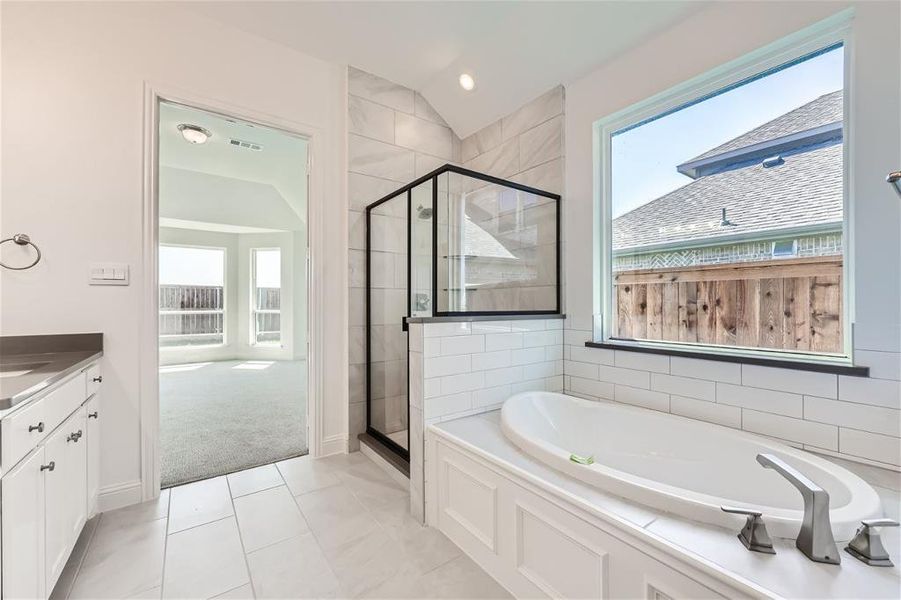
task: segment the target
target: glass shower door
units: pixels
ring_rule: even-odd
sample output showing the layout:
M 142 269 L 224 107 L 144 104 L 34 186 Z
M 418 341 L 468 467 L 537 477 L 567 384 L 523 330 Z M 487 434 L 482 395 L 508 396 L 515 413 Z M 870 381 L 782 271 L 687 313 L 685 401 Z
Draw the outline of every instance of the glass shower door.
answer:
M 409 448 L 408 419 L 408 345 L 404 319 L 409 313 L 409 279 L 408 275 L 409 253 L 410 192 L 405 191 L 372 207 L 367 212 L 367 357 L 368 362 L 367 377 L 368 398 L 367 409 L 367 432 L 407 457 Z

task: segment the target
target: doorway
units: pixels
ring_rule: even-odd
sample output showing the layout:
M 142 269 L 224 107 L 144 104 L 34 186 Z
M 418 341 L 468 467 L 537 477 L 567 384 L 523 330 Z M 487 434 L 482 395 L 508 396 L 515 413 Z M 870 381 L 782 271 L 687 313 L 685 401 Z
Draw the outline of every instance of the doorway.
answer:
M 173 103 L 159 103 L 158 205 L 159 355 L 159 445 L 160 483 L 163 489 L 308 454 L 307 348 L 308 156 L 308 140 L 284 131 Z

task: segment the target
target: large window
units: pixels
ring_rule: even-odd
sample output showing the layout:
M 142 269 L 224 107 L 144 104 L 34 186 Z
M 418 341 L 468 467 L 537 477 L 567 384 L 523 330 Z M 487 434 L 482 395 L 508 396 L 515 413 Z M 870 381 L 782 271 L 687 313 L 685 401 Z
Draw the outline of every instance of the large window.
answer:
M 603 243 L 602 276 L 603 336 L 608 341 L 724 352 L 766 352 L 844 356 L 847 348 L 844 175 L 844 50 L 839 40 L 816 48 L 806 47 L 802 56 L 792 59 L 786 55 L 752 73 L 745 66 L 732 83 L 711 89 L 709 82 L 698 86 L 693 97 L 683 92 L 648 109 L 647 103 L 633 113 L 601 126 Z
M 252 256 L 253 281 L 252 288 L 252 316 L 253 336 L 252 343 L 263 345 L 281 345 L 281 254 L 279 249 L 252 249 Z
M 225 343 L 225 250 L 220 248 L 208 248 L 164 245 L 159 247 L 159 331 L 161 347 L 216 345 Z

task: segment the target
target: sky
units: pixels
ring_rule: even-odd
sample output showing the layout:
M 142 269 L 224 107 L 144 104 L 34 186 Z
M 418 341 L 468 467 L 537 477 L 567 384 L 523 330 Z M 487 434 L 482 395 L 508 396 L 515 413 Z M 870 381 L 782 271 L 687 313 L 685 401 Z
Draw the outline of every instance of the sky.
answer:
M 224 286 L 225 253 L 223 249 L 203 248 L 192 248 L 169 246 L 159 246 L 159 284 L 164 285 L 189 285 Z
M 189 285 L 224 286 L 225 253 L 223 249 L 168 246 L 161 245 L 159 249 L 159 277 L 161 285 Z M 256 283 L 258 287 L 280 287 L 280 251 L 276 249 L 262 249 L 256 251 Z
M 614 135 L 612 139 L 612 216 L 617 217 L 688 183 L 693 180 L 677 172 L 676 166 L 818 97 L 843 88 L 843 48 L 838 48 L 630 130 Z

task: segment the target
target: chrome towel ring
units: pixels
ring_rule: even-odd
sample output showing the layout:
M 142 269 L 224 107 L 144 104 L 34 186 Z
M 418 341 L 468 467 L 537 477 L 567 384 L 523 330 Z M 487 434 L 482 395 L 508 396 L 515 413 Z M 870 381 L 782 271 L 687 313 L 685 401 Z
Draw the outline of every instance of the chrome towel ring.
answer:
M 38 264 L 41 259 L 42 254 L 37 245 L 33 242 L 27 234 L 19 233 L 14 235 L 10 238 L 0 240 L 0 245 L 11 241 L 20 246 L 25 246 L 29 245 L 33 247 L 36 253 L 36 256 L 33 262 L 25 266 L 16 267 L 7 265 L 0 261 L 0 266 L 12 270 L 26 270 L 31 268 Z

